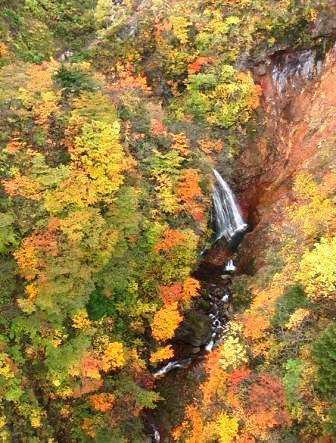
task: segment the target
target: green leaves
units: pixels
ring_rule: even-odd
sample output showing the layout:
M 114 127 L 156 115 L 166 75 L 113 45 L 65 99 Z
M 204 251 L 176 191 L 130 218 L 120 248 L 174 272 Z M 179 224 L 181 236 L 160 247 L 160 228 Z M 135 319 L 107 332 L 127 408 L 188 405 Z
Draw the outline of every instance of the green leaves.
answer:
M 0 213 L 0 254 L 6 253 L 13 247 L 17 246 L 19 242 L 18 234 L 15 230 L 14 226 L 15 219 L 14 214 L 8 213 Z
M 312 349 L 312 354 L 319 367 L 318 371 L 319 379 L 318 388 L 325 394 L 335 398 L 336 392 L 336 325 L 332 324 L 321 333 L 320 334 L 313 344 Z

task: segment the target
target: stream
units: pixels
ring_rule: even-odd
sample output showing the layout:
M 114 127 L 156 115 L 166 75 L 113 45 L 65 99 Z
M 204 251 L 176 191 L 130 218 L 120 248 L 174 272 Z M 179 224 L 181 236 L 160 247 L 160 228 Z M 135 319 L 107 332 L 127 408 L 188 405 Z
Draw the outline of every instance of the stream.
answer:
M 231 304 L 231 288 L 232 278 L 236 271 L 236 267 L 234 263 L 234 252 L 242 240 L 248 228 L 244 220 L 238 203 L 229 185 L 218 171 L 213 169 L 213 222 L 214 232 L 213 243 L 208 252 L 215 246 L 220 249 L 223 241 L 223 248 L 230 247 L 232 254 L 223 268 L 210 265 L 203 259 L 194 275 L 200 281 L 202 289 L 199 297 L 204 303 L 204 312 L 209 321 L 209 331 L 208 338 L 189 355 L 177 352 L 179 358 L 165 362 L 162 366 L 153 370 L 152 374 L 157 380 L 158 384 L 174 384 L 180 374 L 183 381 L 187 379 L 188 371 L 192 370 L 193 366 L 204 359 L 225 337 L 225 326 L 227 322 L 233 315 Z M 256 68 L 256 81 L 262 83 L 266 102 L 271 104 L 270 115 L 277 115 L 276 111 L 278 107 L 285 109 L 292 94 L 298 94 L 309 80 L 319 77 L 323 71 L 326 49 L 335 45 L 334 38 L 326 36 L 321 43 L 317 43 L 315 47 L 296 50 L 280 50 L 272 54 L 267 60 L 263 60 Z M 164 423 L 164 411 L 162 407 L 160 412 L 150 412 L 144 419 L 148 437 L 145 443 L 157 443 L 171 441 L 160 429 L 160 424 Z M 201 251 L 201 258 L 208 250 Z M 181 395 L 177 390 L 174 395 Z M 173 339 L 174 346 L 178 347 Z
M 201 283 L 201 296 L 206 305 L 205 312 L 209 319 L 209 323 L 208 340 L 198 348 L 199 350 L 184 358 L 168 361 L 163 365 L 152 372 L 153 375 L 158 381 L 172 371 L 190 368 L 192 364 L 205 358 L 223 338 L 225 325 L 232 315 L 232 311 L 230 303 L 231 297 L 231 287 L 232 277 L 236 270 L 236 267 L 232 258 L 230 258 L 224 267 L 220 267 L 210 266 L 201 261 L 199 269 L 194 273 Z M 244 222 L 239 205 L 230 187 L 218 171 L 214 169 L 213 200 L 213 219 L 216 237 L 215 238 L 215 243 L 225 238 L 227 245 L 232 248 L 232 254 L 238 245 L 246 232 L 248 225 Z M 158 428 L 153 419 L 149 419 L 148 427 L 148 443 L 151 442 L 157 443 L 161 441 L 161 436 Z

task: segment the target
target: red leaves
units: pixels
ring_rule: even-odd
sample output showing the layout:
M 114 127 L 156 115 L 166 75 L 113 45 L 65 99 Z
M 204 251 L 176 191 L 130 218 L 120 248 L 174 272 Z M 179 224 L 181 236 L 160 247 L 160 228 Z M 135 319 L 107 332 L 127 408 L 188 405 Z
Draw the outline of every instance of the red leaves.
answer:
M 180 301 L 183 295 L 182 292 L 182 285 L 180 282 L 176 282 L 171 285 L 167 286 L 160 286 L 160 296 L 164 304 L 169 304 Z
M 230 380 L 233 386 L 237 386 L 242 382 L 248 379 L 250 376 L 252 372 L 250 369 L 244 368 L 238 368 L 234 370 L 233 370 L 230 375 Z
M 198 57 L 194 62 L 188 65 L 189 70 L 195 72 L 199 72 L 204 64 L 208 63 L 210 60 L 210 58 L 208 57 Z

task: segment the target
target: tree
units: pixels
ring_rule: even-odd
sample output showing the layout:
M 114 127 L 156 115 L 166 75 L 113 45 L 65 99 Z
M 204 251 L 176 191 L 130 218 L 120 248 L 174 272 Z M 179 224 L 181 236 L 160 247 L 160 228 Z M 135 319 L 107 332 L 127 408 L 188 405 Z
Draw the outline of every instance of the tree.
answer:
M 336 369 L 335 365 L 336 351 L 336 325 L 331 325 L 322 331 L 312 345 L 312 355 L 319 368 L 318 371 L 319 379 L 318 386 L 322 392 L 331 396 L 334 396 L 336 391 L 336 382 L 335 373 Z
M 302 283 L 309 298 L 314 301 L 320 299 L 334 299 L 336 292 L 336 270 L 334 264 L 334 259 L 336 252 L 336 237 L 331 238 L 322 238 L 320 242 L 315 244 L 313 249 L 305 253 L 301 259 L 297 276 L 298 281 Z
M 164 341 L 172 338 L 176 329 L 179 325 L 182 320 L 182 316 L 179 312 L 177 302 L 175 302 L 165 306 L 159 310 L 155 313 L 153 321 L 151 325 L 152 329 L 152 334 L 155 339 L 159 341 Z

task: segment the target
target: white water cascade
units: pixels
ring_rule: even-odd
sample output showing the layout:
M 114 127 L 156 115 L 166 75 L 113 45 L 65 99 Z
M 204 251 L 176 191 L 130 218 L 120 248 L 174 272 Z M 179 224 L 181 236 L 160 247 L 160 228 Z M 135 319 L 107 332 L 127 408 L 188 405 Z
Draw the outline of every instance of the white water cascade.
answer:
M 214 214 L 217 235 L 215 240 L 218 240 L 224 236 L 229 243 L 235 235 L 240 232 L 244 232 L 248 226 L 244 221 L 238 204 L 230 188 L 218 171 L 214 169 L 213 171 L 216 181 L 213 187 L 213 192 Z

